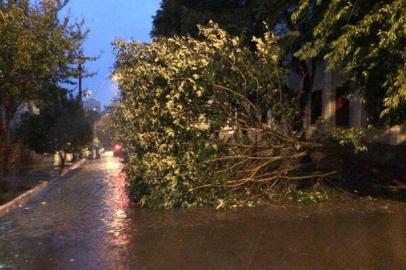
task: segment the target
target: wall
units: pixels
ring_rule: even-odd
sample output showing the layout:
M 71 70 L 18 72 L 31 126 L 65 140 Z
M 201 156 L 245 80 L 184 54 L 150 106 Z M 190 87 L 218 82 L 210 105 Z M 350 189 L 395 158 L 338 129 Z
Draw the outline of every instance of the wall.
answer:
M 325 63 L 322 62 L 317 64 L 314 84 L 312 91 L 322 90 L 322 118 L 336 124 L 336 89 L 342 86 L 343 80 L 339 73 L 340 72 L 327 70 Z M 374 142 L 392 145 L 406 144 L 406 125 L 392 127 L 376 128 L 370 131 L 368 142 Z M 366 127 L 367 123 L 367 116 L 362 103 L 362 93 L 352 91 L 351 95 L 348 96 L 349 104 L 349 127 Z M 305 121 L 304 121 L 307 134 L 311 134 L 314 128 L 311 124 L 311 102 L 308 103 L 305 115 Z

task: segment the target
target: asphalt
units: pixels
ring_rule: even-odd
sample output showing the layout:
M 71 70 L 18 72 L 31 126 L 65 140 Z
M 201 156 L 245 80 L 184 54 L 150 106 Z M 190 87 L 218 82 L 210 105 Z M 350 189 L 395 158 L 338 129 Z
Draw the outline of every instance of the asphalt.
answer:
M 0 219 L 0 269 L 115 269 L 222 269 L 291 269 L 295 270 L 312 269 L 367 269 L 406 270 L 406 209 L 404 204 L 384 201 L 353 200 L 300 207 L 267 207 L 226 211 L 216 211 L 212 209 L 182 209 L 166 211 L 155 211 L 135 208 L 130 202 L 125 190 L 125 177 L 121 172 L 120 159 L 105 154 L 101 160 L 88 161 L 79 169 L 68 174 L 50 186 L 47 191 L 39 195 L 26 206 Z

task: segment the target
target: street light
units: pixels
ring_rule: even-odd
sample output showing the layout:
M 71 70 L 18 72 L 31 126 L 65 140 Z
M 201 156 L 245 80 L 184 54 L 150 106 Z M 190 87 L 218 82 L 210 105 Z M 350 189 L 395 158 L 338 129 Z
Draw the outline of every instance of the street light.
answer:
M 83 92 L 83 97 L 88 97 L 92 95 L 92 91 L 88 89 L 85 89 Z
M 82 82 L 83 78 L 91 77 L 96 74 L 94 73 L 90 73 L 85 69 L 84 64 L 88 61 L 94 61 L 98 58 L 96 57 L 87 57 L 83 55 L 83 52 L 81 52 L 79 56 L 75 59 L 75 62 L 78 66 L 77 70 L 78 72 L 78 94 L 77 98 L 79 102 L 82 102 L 82 97 L 84 96 L 86 97 L 82 90 Z

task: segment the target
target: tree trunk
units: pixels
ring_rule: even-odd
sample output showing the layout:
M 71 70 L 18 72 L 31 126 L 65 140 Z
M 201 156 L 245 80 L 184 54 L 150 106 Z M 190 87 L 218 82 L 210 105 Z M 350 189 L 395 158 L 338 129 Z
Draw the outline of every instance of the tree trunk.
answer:
M 4 120 L 0 129 L 0 185 L 2 185 L 4 177 L 5 170 L 7 165 L 5 161 L 6 161 L 6 151 L 8 143 L 8 137 L 10 121 Z
M 10 123 L 11 121 L 10 116 L 6 113 L 3 114 L 3 109 L 2 111 L 1 118 L 2 118 L 0 122 L 1 123 L 0 130 L 0 185 L 3 181 L 6 163 L 5 165 L 5 159 L 6 149 L 8 141 L 8 136 Z
M 13 118 L 17 110 L 18 106 L 14 101 L 13 97 L 3 97 L 0 101 L 0 184 L 3 182 L 5 167 L 6 166 L 5 161 L 6 148 L 8 144 L 9 136 L 10 125 Z
M 0 135 L 0 190 L 3 183 L 4 174 L 5 164 L 4 165 L 5 158 L 5 145 L 3 141 L 3 137 L 4 136 Z
M 300 108 L 300 112 L 295 121 L 294 126 L 294 130 L 304 130 L 305 126 L 306 108 L 310 100 L 314 82 L 316 67 L 316 62 L 313 58 L 308 61 L 311 63 L 307 63 L 307 61 L 300 61 L 299 65 L 302 73 L 302 83 L 300 91 L 297 96 L 299 103 Z M 309 152 L 308 154 L 299 159 L 299 162 L 303 165 L 303 170 L 309 173 L 313 172 L 315 169 L 314 163 Z M 316 183 L 314 179 L 308 179 L 303 181 L 299 184 L 298 188 L 305 188 L 313 186 Z M 306 140 L 306 131 L 303 131 L 301 140 Z
M 300 61 L 299 65 L 301 70 L 302 80 L 301 87 L 299 92 L 297 96 L 299 103 L 300 108 L 300 112 L 295 121 L 294 128 L 296 130 L 302 130 L 304 127 L 304 123 L 306 108 L 308 103 L 309 103 L 314 82 L 315 73 L 316 69 L 316 64 L 314 59 L 309 59 L 310 65 L 305 61 Z

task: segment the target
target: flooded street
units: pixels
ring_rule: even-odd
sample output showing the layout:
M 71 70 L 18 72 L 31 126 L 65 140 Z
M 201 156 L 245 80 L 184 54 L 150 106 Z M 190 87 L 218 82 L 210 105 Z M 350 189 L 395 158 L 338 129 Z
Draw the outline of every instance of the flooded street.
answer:
M 406 209 L 404 204 L 398 203 L 361 200 L 349 200 L 336 207 L 333 202 L 301 207 L 269 207 L 250 209 L 239 209 L 227 212 L 204 209 L 155 211 L 132 207 L 124 191 L 125 179 L 121 173 L 119 159 L 106 155 L 100 160 L 86 162 L 82 167 L 59 180 L 25 207 L 0 220 L 0 269 L 178 269 L 355 269 L 388 269 L 399 270 L 406 269 Z

